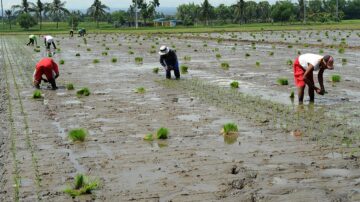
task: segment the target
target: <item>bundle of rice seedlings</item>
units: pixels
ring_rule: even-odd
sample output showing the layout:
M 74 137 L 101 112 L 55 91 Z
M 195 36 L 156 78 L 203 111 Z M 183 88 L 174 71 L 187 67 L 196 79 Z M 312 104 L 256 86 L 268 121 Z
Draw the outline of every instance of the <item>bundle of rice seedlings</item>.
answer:
M 82 174 L 77 174 L 75 177 L 73 186 L 70 188 L 65 189 L 64 192 L 68 194 L 72 197 L 81 196 L 79 195 L 87 194 L 91 194 L 92 191 L 99 188 L 99 182 L 96 180 L 90 180 L 89 177 Z
M 73 129 L 69 131 L 68 135 L 69 139 L 70 139 L 74 142 L 79 141 L 79 142 L 83 142 L 85 139 L 87 135 L 87 131 L 85 129 L 81 128 L 76 128 L 78 129 Z

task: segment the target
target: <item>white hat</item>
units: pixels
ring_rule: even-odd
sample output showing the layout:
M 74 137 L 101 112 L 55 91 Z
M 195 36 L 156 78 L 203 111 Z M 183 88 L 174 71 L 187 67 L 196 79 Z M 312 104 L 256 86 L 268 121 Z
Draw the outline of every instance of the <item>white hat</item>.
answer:
M 167 46 L 161 46 L 160 49 L 159 53 L 160 55 L 164 55 L 168 54 L 170 50 L 169 49 Z

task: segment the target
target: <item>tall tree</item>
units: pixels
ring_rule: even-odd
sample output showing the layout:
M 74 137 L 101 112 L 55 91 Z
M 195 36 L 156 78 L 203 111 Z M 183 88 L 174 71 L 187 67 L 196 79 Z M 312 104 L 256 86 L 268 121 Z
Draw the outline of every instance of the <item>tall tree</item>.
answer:
M 10 30 L 12 29 L 12 25 L 11 27 L 12 21 L 11 23 L 13 15 L 13 10 L 5 10 L 5 14 L 8 20 L 8 22 Z
M 271 17 L 270 14 L 271 16 L 271 6 L 268 1 L 262 1 L 257 4 L 257 14 L 259 19 L 263 22 L 269 22 Z
M 61 0 L 53 0 L 53 2 L 51 3 L 47 3 L 45 6 L 45 13 L 47 13 L 51 15 L 56 22 L 56 27 L 58 30 L 58 24 L 61 18 L 70 13 L 65 7 L 66 2 L 61 2 Z
M 108 9 L 110 8 L 105 5 L 99 0 L 95 0 L 94 2 L 87 11 L 88 14 L 94 18 L 97 24 L 97 28 L 99 28 L 99 20 L 102 18 L 100 17 L 104 17 L 106 13 L 106 10 L 110 10 Z
M 209 20 L 213 17 L 214 9 L 212 5 L 207 1 L 209 0 L 204 0 L 204 1 L 201 5 L 201 16 L 204 21 L 205 21 L 206 25 L 209 25 Z
M 183 4 L 177 7 L 177 18 L 183 21 L 184 25 L 186 25 L 187 26 L 196 24 L 200 17 L 200 11 L 201 9 L 199 5 L 192 3 L 188 3 L 190 4 Z
M 32 11 L 33 11 L 34 5 L 35 7 L 34 3 L 30 2 L 29 2 L 26 0 L 22 0 L 22 3 L 19 5 L 13 5 L 12 8 L 17 11 L 14 12 L 17 14 L 28 13 Z
M 226 19 L 227 20 L 231 18 L 231 12 L 229 7 L 224 4 L 220 4 L 219 6 L 215 8 L 215 13 L 218 21 L 219 20 L 222 24 L 226 23 Z
M 38 0 L 34 8 L 35 11 L 39 21 L 39 27 L 41 31 L 42 27 L 42 21 L 43 13 L 42 13 L 44 10 L 44 4 L 40 1 L 42 0 Z
M 235 9 L 235 17 L 240 23 L 240 24 L 244 22 L 245 5 L 245 1 L 244 0 L 240 0 L 234 5 Z

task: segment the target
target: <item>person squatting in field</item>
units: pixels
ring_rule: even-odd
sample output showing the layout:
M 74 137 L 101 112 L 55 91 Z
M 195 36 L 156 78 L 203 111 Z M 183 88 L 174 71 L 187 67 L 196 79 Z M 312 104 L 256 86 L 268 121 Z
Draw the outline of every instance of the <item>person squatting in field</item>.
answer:
M 176 79 L 180 79 L 180 74 L 178 61 L 177 56 L 174 50 L 172 50 L 166 46 L 161 46 L 160 49 L 159 53 L 160 55 L 160 64 L 165 68 L 166 72 L 166 77 L 167 79 L 171 79 L 171 70 L 173 70 L 175 75 Z
M 79 37 L 84 37 L 86 33 L 86 29 L 82 28 L 81 27 L 78 31 Z
M 323 74 L 326 69 L 333 70 L 334 68 L 334 59 L 332 56 L 328 55 L 323 56 L 315 54 L 307 53 L 308 54 L 303 54 L 298 57 L 294 62 L 293 66 L 294 70 L 294 76 L 295 84 L 298 89 L 298 99 L 300 104 L 304 103 L 303 102 L 304 96 L 304 91 L 306 84 L 308 87 L 308 91 L 310 99 L 310 102 L 314 102 L 315 96 L 315 92 L 320 95 L 325 95 L 325 88 L 323 82 Z M 313 71 L 318 71 L 318 80 L 320 88 L 316 87 L 314 81 L 313 75 Z
M 44 37 L 44 41 L 46 48 L 47 51 L 49 51 L 51 46 L 52 44 L 55 50 L 56 49 L 56 45 L 55 45 L 53 37 L 49 35 L 45 36 Z
M 49 82 L 51 85 L 53 90 L 55 90 L 57 89 L 57 85 L 56 84 L 55 79 L 59 77 L 59 71 L 58 66 L 54 61 L 53 59 L 49 58 L 43 58 L 43 59 L 39 61 L 36 65 L 35 70 L 33 76 L 33 83 L 35 87 L 39 89 L 42 80 L 45 82 Z M 46 77 L 46 79 L 44 78 L 43 77 L 44 74 Z
M 29 35 L 29 43 L 28 41 L 27 46 L 32 45 L 32 47 L 35 43 L 37 46 L 37 37 L 34 35 Z

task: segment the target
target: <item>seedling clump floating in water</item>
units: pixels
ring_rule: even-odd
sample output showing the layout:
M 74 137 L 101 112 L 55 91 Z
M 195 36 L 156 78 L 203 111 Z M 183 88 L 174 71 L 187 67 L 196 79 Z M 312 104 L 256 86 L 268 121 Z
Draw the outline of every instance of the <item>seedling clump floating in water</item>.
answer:
M 221 63 L 221 68 L 225 70 L 228 70 L 230 66 L 229 63 L 225 62 Z
M 157 135 L 156 135 L 158 139 L 167 139 L 168 137 L 169 132 L 167 128 L 162 128 L 164 127 L 160 128 L 157 132 Z
M 108 54 L 109 53 L 105 51 L 103 52 L 102 53 L 103 56 L 107 56 Z
M 117 62 L 117 58 L 112 58 L 111 61 L 112 63 L 116 63 Z
M 288 79 L 286 78 L 279 78 L 278 80 L 277 78 L 277 83 L 280 85 L 288 85 Z
M 295 95 L 294 91 L 291 91 L 290 96 L 288 96 L 292 99 L 296 98 L 295 97 Z
M 293 61 L 290 59 L 288 59 L 286 63 L 286 64 L 290 66 L 293 65 Z
M 234 81 L 230 83 L 231 88 L 239 88 L 239 82 L 235 81 Z
M 78 141 L 83 142 L 85 139 L 87 135 L 87 131 L 86 130 L 82 128 L 77 128 L 79 129 L 73 129 L 69 131 L 68 135 L 69 139 L 70 139 L 74 142 Z
M 74 183 L 74 184 L 72 188 L 68 188 L 63 191 L 73 197 L 79 196 L 85 194 L 91 194 L 92 191 L 99 188 L 99 182 L 96 180 L 90 180 L 89 177 L 82 174 L 78 174 L 75 176 Z
M 256 63 L 257 68 L 258 67 L 260 66 L 260 62 L 258 60 Z
M 184 74 L 188 73 L 188 66 L 184 65 L 181 65 L 180 70 L 181 68 L 181 73 Z
M 340 82 L 341 78 L 341 76 L 336 74 L 335 74 L 331 76 L 331 81 L 334 82 Z
M 139 64 L 143 63 L 143 58 L 141 57 L 135 57 L 135 61 L 138 65 Z
M 65 62 L 62 58 L 62 60 L 59 61 L 61 62 L 58 62 L 62 65 L 66 63 Z
M 93 62 L 95 64 L 99 63 L 100 62 L 99 59 L 94 59 Z
M 219 59 L 222 57 L 221 54 L 216 54 L 216 58 Z
M 34 99 L 38 99 L 42 97 L 42 94 L 40 90 L 35 90 L 33 93 L 33 97 Z
M 158 74 L 159 70 L 160 69 L 156 67 L 155 68 L 154 67 L 152 71 L 154 72 L 152 73 Z
M 80 89 L 78 92 L 77 90 L 77 95 L 80 96 L 89 96 L 90 94 L 90 90 L 87 88 L 84 88 Z
M 186 61 L 190 61 L 191 60 L 191 56 L 184 56 L 183 60 L 184 59 Z
M 146 91 L 144 87 L 140 87 L 138 88 L 137 88 L 135 92 L 140 94 L 144 94 Z
M 69 90 L 74 90 L 74 85 L 71 83 L 70 83 L 66 85 L 66 89 Z
M 238 131 L 238 128 L 236 124 L 234 123 L 228 123 L 224 125 L 223 126 L 221 132 L 222 135 L 229 135 L 235 133 L 239 132 Z

